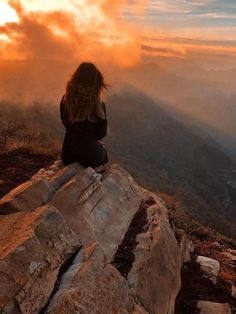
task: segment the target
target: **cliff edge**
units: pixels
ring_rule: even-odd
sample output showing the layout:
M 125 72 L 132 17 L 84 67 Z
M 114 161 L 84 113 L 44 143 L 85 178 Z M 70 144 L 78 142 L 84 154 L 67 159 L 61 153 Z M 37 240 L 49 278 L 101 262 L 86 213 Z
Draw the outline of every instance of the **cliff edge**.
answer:
M 179 245 L 169 222 L 167 207 L 159 196 L 139 186 L 127 172 L 118 165 L 110 165 L 103 175 L 97 173 L 91 168 L 84 169 L 75 163 L 64 168 L 60 162 L 56 163 L 47 169 L 42 169 L 28 181 L 15 189 L 0 200 L 0 312 L 7 314 L 45 313 L 50 314 L 98 313 L 102 314 L 117 313 L 149 313 L 170 314 L 174 313 L 175 301 L 181 285 L 180 272 L 183 263 L 188 257 L 186 238 L 184 234 Z

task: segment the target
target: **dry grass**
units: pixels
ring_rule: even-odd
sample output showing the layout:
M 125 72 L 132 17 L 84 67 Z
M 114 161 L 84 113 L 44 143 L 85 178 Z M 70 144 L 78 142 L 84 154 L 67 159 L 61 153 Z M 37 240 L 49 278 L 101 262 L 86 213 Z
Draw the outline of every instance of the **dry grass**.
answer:
M 173 222 L 177 229 L 181 229 L 185 231 L 185 233 L 189 235 L 194 241 L 198 240 L 203 241 L 217 241 L 227 246 L 236 248 L 236 241 L 233 239 L 219 233 L 215 230 L 209 227 L 203 225 L 198 221 L 190 216 L 189 211 L 181 201 L 177 200 L 170 196 L 162 193 L 161 196 L 165 201 L 168 209 L 169 209 L 169 216 L 171 221 Z

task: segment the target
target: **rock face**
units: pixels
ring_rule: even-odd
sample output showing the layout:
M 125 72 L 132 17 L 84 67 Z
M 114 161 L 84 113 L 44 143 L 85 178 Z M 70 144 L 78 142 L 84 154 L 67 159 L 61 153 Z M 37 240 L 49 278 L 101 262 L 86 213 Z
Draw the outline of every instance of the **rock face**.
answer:
M 199 301 L 197 306 L 200 311 L 200 314 L 231 314 L 231 309 L 229 305 L 230 304 L 224 303 L 226 304 L 221 303 L 217 303 L 206 301 Z
M 175 304 L 175 300 L 181 286 L 180 278 L 178 274 L 181 267 L 181 259 L 180 250 L 175 238 L 174 234 L 169 224 L 165 206 L 157 196 L 153 195 L 154 204 L 147 208 L 146 213 L 146 223 L 143 232 L 136 236 L 137 245 L 134 251 L 134 262 L 128 276 L 128 281 L 132 290 L 137 296 L 149 313 L 174 313 Z M 159 266 L 157 270 L 156 265 L 160 265 Z
M 76 257 L 72 265 L 62 278 L 58 291 L 55 295 L 46 313 L 51 314 L 64 313 L 62 314 L 73 313 L 135 313 L 139 308 L 139 313 L 147 313 L 141 306 L 135 304 L 134 299 L 129 289 L 127 281 L 120 274 L 111 264 L 107 263 L 104 254 L 96 243 L 92 243 L 81 250 Z
M 48 313 L 52 314 L 97 313 L 103 314 L 116 313 L 128 313 L 173 314 L 176 297 L 180 288 L 180 271 L 184 257 L 183 246 L 179 247 L 169 222 L 167 210 L 162 200 L 156 195 L 138 186 L 127 172 L 117 165 L 111 165 L 102 177 L 90 168 L 84 169 L 77 164 L 64 167 L 58 162 L 47 169 L 42 169 L 30 180 L 8 194 L 0 202 L 0 313 L 13 314 Z
M 201 269 L 206 276 L 215 284 L 216 284 L 218 273 L 219 275 L 220 269 L 220 262 L 214 259 L 202 256 L 198 256 L 197 261 L 200 265 Z
M 232 290 L 231 294 L 233 298 L 236 298 L 236 288 L 233 284 L 232 286 Z
M 80 245 L 78 237 L 69 228 L 62 216 L 52 206 L 45 206 L 35 210 L 34 212 L 24 212 L 0 217 L 1 230 L 0 231 L 0 245 L 1 249 L 0 254 L 0 309 L 5 313 L 38 313 L 47 302 L 57 279 L 59 268 L 76 249 Z
M 36 208 L 48 202 L 50 198 L 58 189 L 62 185 L 70 178 L 79 172 L 83 170 L 78 164 L 74 164 L 61 169 L 61 164 L 56 163 L 57 166 L 53 165 L 51 168 L 46 171 L 41 170 L 30 180 L 22 184 L 13 190 L 0 200 L 0 214 L 8 214 L 20 211 L 32 211 Z

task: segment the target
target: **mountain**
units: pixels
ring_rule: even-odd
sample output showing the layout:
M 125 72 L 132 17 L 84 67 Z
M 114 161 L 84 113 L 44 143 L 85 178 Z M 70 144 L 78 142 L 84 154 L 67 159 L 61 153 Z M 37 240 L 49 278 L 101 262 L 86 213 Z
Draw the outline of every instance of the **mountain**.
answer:
M 235 125 L 236 113 L 235 104 L 236 98 L 235 87 L 236 85 L 234 68 L 223 71 L 221 70 L 209 70 L 201 67 L 190 60 L 172 59 L 171 57 L 169 61 L 161 59 L 156 62 L 141 64 L 130 69 L 121 71 L 119 75 L 125 80 L 127 84 L 132 84 L 137 88 L 151 97 L 161 106 L 176 118 L 185 124 L 194 124 L 205 132 L 214 137 L 216 141 L 228 151 L 235 160 L 236 158 L 236 147 L 234 139 L 236 136 L 236 129 Z
M 235 238 L 236 208 L 236 164 L 223 150 L 220 146 L 210 139 L 196 134 L 196 130 L 183 125 L 144 94 L 133 88 L 129 88 L 125 91 L 115 93 L 108 99 L 109 135 L 106 142 L 110 151 L 116 160 L 120 161 L 124 167 L 130 171 L 141 183 L 155 190 L 166 193 L 183 200 L 188 210 L 192 215 L 203 223 L 213 227 L 222 233 Z
M 215 139 L 236 161 L 236 147 L 235 143 L 236 131 L 235 123 L 236 115 L 235 105 L 236 99 L 236 91 L 235 71 L 236 67 L 235 58 L 231 60 L 227 66 L 222 66 L 222 61 L 211 64 L 210 60 L 215 60 L 215 56 L 209 56 L 204 62 L 204 57 L 191 55 L 184 58 L 166 58 L 162 57 L 154 58 L 152 62 L 144 61 L 131 68 L 123 69 L 108 65 L 102 65 L 101 69 L 112 88 L 118 89 L 121 81 L 126 85 L 133 85 L 142 92 L 148 95 L 163 108 L 184 124 L 193 124 Z M 14 102 L 20 105 L 30 105 L 34 103 L 52 103 L 56 100 L 60 101 L 66 83 L 71 74 L 77 66 L 76 62 L 63 62 L 47 60 L 30 60 L 26 61 L 0 61 L 0 101 Z M 218 70 L 216 63 L 221 64 Z M 223 62 L 227 63 L 231 58 L 229 58 Z

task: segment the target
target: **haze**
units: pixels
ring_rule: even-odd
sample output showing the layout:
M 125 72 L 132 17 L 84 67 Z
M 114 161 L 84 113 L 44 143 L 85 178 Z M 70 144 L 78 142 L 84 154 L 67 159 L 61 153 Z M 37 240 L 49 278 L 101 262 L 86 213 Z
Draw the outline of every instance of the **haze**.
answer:
M 236 3 L 231 0 L 224 1 L 216 0 L 207 1 L 163 0 L 117 1 L 105 0 L 95 1 L 91 0 L 69 1 L 25 1 L 0 1 L 0 93 L 1 101 L 10 104 L 29 105 L 36 101 L 58 103 L 68 79 L 77 64 L 83 60 L 90 60 L 97 63 L 102 69 L 111 87 L 110 93 L 115 93 L 116 89 L 124 89 L 132 85 L 146 93 L 165 109 L 186 123 L 198 128 L 223 146 L 230 155 L 236 157 L 235 139 L 236 135 L 235 119 L 236 115 Z

